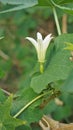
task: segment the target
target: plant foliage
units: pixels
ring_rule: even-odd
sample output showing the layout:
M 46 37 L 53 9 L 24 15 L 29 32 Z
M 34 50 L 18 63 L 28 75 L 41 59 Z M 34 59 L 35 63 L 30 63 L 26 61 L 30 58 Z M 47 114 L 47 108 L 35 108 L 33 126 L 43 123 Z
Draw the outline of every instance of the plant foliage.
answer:
M 45 63 L 44 64 L 44 72 L 41 74 L 40 72 L 39 63 L 37 63 L 35 50 L 34 49 L 30 43 L 23 38 L 30 34 L 34 37 L 35 37 L 34 33 L 38 30 L 39 30 L 43 33 L 44 37 L 47 32 L 43 31 L 42 27 L 47 29 L 49 25 L 48 19 L 52 19 L 53 15 L 50 14 L 54 14 L 55 21 L 57 28 L 57 30 L 60 30 L 59 24 L 58 17 L 56 13 L 56 9 L 58 9 L 61 16 L 59 18 L 61 19 L 63 14 L 62 13 L 63 11 L 68 13 L 69 14 L 73 14 L 73 0 L 0 0 L 1 4 L 0 19 L 1 17 L 0 26 L 0 36 L 4 35 L 4 39 L 1 40 L 0 45 L 0 82 L 1 80 L 0 87 L 2 88 L 0 91 L 0 130 L 31 130 L 35 129 L 36 130 L 40 130 L 39 125 L 38 127 L 38 122 L 42 117 L 45 114 L 50 114 L 55 118 L 62 121 L 73 115 L 73 95 L 72 97 L 73 91 L 73 58 L 72 45 L 69 50 L 65 49 L 67 48 L 66 43 L 71 46 L 73 42 L 73 33 L 61 34 L 59 35 L 61 36 L 54 36 L 54 38 L 49 46 L 47 54 Z M 63 101 L 64 105 L 60 106 L 56 103 L 54 99 L 59 96 L 59 97 L 62 101 Z M 73 20 L 72 16 L 71 18 L 71 22 L 67 24 L 72 24 Z M 72 30 L 72 26 L 70 26 L 71 32 Z M 44 22 L 45 20 L 46 24 L 44 26 Z M 11 12 L 13 11 L 18 11 L 16 12 Z M 40 16 L 42 18 L 37 18 Z M 50 22 L 50 26 L 51 24 L 53 22 Z M 56 25 L 54 24 L 53 28 Z M 12 95 L 11 93 L 15 93 Z M 8 91 L 12 92 L 9 93 Z

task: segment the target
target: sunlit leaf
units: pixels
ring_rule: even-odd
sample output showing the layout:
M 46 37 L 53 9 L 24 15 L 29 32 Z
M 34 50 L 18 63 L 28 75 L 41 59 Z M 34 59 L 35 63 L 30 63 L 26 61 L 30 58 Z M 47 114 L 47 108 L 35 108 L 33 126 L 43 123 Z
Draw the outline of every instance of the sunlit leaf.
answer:
M 20 2 L 19 0 L 18 3 L 18 5 L 17 3 L 17 1 L 11 1 L 7 0 L 6 3 L 16 5 L 15 7 L 11 8 L 6 10 L 0 11 L 0 13 L 5 13 L 13 11 L 21 10 L 26 8 L 34 6 L 38 4 L 37 0 L 24 0 Z
M 33 2 L 33 3 L 37 3 L 37 0 L 0 0 L 0 2 L 2 2 L 4 4 L 8 4 L 15 5 L 24 4 L 28 3 L 28 5 Z
M 10 112 L 12 101 L 12 95 L 2 104 L 0 104 L 0 130 L 15 130 L 15 126 L 16 128 L 17 126 L 25 124 L 25 121 L 24 121 L 17 119 L 13 118 L 10 114 Z

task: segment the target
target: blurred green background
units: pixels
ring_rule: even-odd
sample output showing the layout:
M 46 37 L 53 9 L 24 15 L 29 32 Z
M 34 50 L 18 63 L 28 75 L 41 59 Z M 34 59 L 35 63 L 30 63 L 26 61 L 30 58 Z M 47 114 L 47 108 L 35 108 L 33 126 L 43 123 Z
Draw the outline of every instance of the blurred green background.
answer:
M 19 87 L 21 87 L 22 83 L 29 74 L 37 62 L 36 53 L 34 48 L 31 43 L 30 43 L 26 40 L 25 39 L 26 36 L 30 36 L 36 39 L 36 35 L 37 31 L 41 32 L 43 36 L 43 37 L 50 33 L 51 33 L 55 34 L 56 30 L 55 29 L 55 25 L 52 14 L 51 10 L 45 7 L 44 8 L 40 7 L 34 7 L 32 8 L 31 8 L 15 12 L 8 13 L 4 14 L 0 14 L 0 36 L 4 36 L 4 37 L 0 42 L 0 69 L 3 70 L 4 75 L 2 79 L 1 78 L 0 86 L 4 88 L 5 88 L 10 91 L 15 92 L 15 90 Z

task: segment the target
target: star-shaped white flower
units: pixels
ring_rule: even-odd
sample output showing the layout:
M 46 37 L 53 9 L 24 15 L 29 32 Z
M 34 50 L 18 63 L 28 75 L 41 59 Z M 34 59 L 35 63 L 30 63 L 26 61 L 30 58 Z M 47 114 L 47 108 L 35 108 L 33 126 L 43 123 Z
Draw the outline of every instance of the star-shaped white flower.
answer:
M 45 59 L 46 51 L 49 45 L 51 40 L 53 37 L 51 36 L 52 34 L 47 35 L 43 41 L 43 39 L 41 33 L 37 32 L 37 40 L 34 39 L 30 37 L 26 37 L 26 39 L 28 39 L 34 46 L 37 52 L 38 60 L 38 62 L 43 63 L 45 62 Z

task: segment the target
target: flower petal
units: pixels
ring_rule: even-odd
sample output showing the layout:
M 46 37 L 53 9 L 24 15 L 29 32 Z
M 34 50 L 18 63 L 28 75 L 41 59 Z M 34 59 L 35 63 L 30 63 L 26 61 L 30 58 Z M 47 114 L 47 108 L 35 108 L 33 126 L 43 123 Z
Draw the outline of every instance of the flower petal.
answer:
M 44 49 L 48 49 L 46 48 L 48 47 L 51 40 L 52 39 L 54 38 L 50 36 L 53 34 L 48 34 L 50 35 L 47 35 L 43 41 L 43 45 Z
M 43 40 L 42 37 L 41 33 L 37 32 L 37 40 L 40 40 L 38 39 Z
M 30 37 L 26 37 L 26 39 L 27 39 L 33 44 L 36 49 L 37 49 L 38 44 L 37 44 L 36 40 Z

